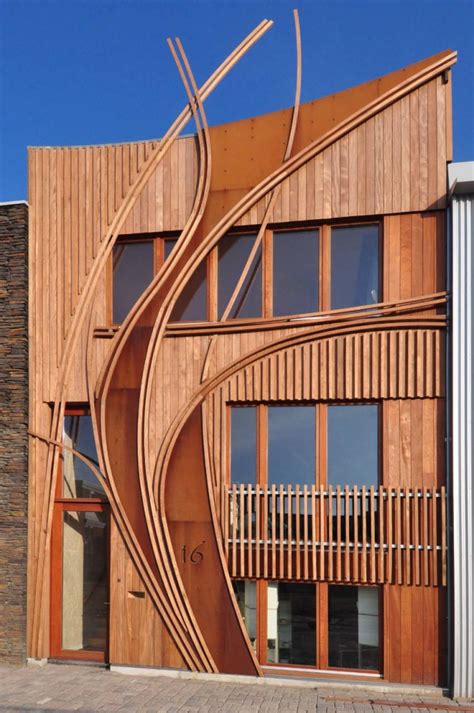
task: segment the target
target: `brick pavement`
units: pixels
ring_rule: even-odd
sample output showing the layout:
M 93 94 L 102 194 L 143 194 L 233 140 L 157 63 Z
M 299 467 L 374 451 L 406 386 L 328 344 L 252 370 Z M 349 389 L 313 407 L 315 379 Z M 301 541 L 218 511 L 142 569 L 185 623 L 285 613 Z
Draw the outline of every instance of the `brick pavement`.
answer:
M 469 711 L 474 713 L 474 703 L 458 702 L 435 694 L 429 699 L 414 695 L 391 693 L 380 694 L 376 690 L 348 689 L 333 687 L 325 688 L 278 685 L 263 685 L 179 679 L 161 676 L 132 676 L 111 672 L 99 667 L 48 664 L 43 667 L 0 667 L 0 713 L 70 711 L 80 711 L 84 713 L 126 711 L 132 712 L 201 713 L 308 713 L 315 711 L 363 713 L 365 711 L 403 713 L 410 711 Z

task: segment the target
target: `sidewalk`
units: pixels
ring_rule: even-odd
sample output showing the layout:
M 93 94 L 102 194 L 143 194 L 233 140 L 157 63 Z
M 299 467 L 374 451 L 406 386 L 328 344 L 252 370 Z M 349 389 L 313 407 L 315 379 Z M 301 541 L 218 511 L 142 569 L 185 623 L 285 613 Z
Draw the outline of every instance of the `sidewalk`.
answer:
M 261 685 L 195 680 L 184 680 L 166 677 L 132 676 L 111 672 L 99 667 L 49 664 L 43 667 L 0 667 L 0 713 L 43 711 L 80 711 L 84 713 L 126 711 L 132 712 L 229 713 L 236 711 L 244 713 L 309 713 L 314 711 L 347 712 L 361 713 L 365 711 L 403 713 L 410 711 L 449 711 L 474 713 L 474 702 L 457 702 L 438 694 L 424 700 L 418 695 L 389 693 L 379 694 L 376 689 L 370 691 L 335 687 L 313 688 L 281 685 Z

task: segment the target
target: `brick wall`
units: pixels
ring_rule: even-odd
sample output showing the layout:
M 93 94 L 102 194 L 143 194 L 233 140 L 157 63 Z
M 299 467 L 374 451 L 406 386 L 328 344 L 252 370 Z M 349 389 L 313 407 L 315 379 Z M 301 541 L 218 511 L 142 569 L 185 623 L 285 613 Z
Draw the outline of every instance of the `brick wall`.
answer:
M 28 444 L 27 439 L 28 405 L 28 272 L 27 250 L 28 230 L 28 207 L 24 204 L 0 205 L 0 661 L 17 662 L 24 661 L 26 656 L 26 579 L 27 557 L 27 512 Z

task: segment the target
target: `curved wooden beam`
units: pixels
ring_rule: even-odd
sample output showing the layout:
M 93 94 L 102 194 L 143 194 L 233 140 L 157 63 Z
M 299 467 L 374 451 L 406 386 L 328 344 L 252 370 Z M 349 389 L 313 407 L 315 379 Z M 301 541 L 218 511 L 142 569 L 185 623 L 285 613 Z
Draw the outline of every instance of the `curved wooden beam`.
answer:
M 32 656 L 37 655 L 40 645 L 44 603 L 44 580 L 46 576 L 44 563 L 50 540 L 57 457 L 56 446 L 52 445 L 59 435 L 61 422 L 64 414 L 64 390 L 78 338 L 91 303 L 94 297 L 99 277 L 104 268 L 120 230 L 142 190 L 158 164 L 166 154 L 175 139 L 191 116 L 191 107 L 186 107 L 177 118 L 143 167 L 114 217 L 88 275 L 67 336 L 59 371 L 50 433 L 52 442 L 48 447 L 46 470 L 45 488 L 39 511 L 39 517 L 41 524 L 33 587 L 34 593 L 32 620 Z M 202 95 L 205 99 L 241 57 L 271 27 L 272 22 L 264 19 L 228 57 L 209 78 L 202 87 Z

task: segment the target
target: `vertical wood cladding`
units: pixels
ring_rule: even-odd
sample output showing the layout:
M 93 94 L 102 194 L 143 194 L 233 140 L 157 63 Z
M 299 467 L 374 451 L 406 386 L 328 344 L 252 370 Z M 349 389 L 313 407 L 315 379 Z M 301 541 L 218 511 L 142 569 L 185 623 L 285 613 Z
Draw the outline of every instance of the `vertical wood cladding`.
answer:
M 218 516 L 223 504 L 227 433 L 226 402 L 382 399 L 383 486 L 436 488 L 444 484 L 443 305 L 421 305 L 396 317 L 402 301 L 444 291 L 446 162 L 450 155 L 450 64 L 455 60 L 449 52 L 421 64 L 379 86 L 364 87 L 302 106 L 294 153 L 313 147 L 291 174 L 282 170 L 279 192 L 269 223 L 283 224 L 357 217 L 381 220 L 383 239 L 383 300 L 395 306 L 384 331 L 381 317 L 367 315 L 368 324 L 348 337 L 338 333 L 294 349 L 280 350 L 246 365 L 206 397 L 207 429 L 193 429 L 194 446 L 201 436 L 205 454 L 198 473 Z M 144 481 L 148 478 L 178 414 L 195 399 L 198 408 L 210 334 L 176 329 L 167 332 L 157 351 L 150 414 L 138 425 L 138 399 L 143 378 L 131 345 L 119 373 L 103 371 L 114 376 L 110 405 L 100 414 L 114 451 L 107 476 L 126 501 L 138 505 L 130 528 L 145 556 L 138 566 L 127 529 L 114 511 L 111 539 L 111 610 L 110 655 L 112 662 L 184 668 L 196 653 L 197 669 L 212 654 L 221 667 L 218 618 L 204 631 L 210 597 L 199 602 L 199 587 L 173 558 L 161 570 L 167 607 L 178 602 L 167 629 L 148 589 L 145 569 L 159 569 L 156 552 L 164 547 L 156 532 L 167 519 L 164 491 L 145 515 L 142 506 L 160 479 L 137 486 L 137 435 L 144 422 Z M 30 150 L 32 352 L 31 427 L 47 437 L 66 336 L 100 247 L 118 211 L 147 165 L 159 143 L 154 141 L 113 146 Z M 215 158 L 209 202 L 190 250 L 173 269 L 182 269 L 223 215 L 278 167 L 287 111 L 211 129 L 212 152 Z M 443 637 L 443 593 L 441 587 L 384 585 L 385 676 L 392 681 L 436 683 L 441 680 Z M 179 138 L 146 182 L 120 233 L 166 233 L 182 230 L 191 213 L 199 172 L 196 138 Z M 254 351 L 319 325 L 300 323 L 259 330 L 258 325 L 215 335 L 215 351 L 206 366 L 209 379 Z M 86 373 L 99 401 L 104 393 L 97 386 L 104 365 L 119 340 L 93 338 L 88 362 L 86 358 L 87 323 L 81 332 L 63 397 L 70 402 L 88 401 Z M 42 574 L 34 570 L 42 526 L 40 500 L 47 486 L 46 445 L 35 439 L 31 447 L 30 571 L 32 580 Z M 102 270 L 92 308 L 92 327 L 109 327 L 110 270 Z M 235 220 L 237 225 L 256 229 L 268 202 L 268 193 Z M 47 606 L 35 645 L 35 655 L 49 655 Z M 231 599 L 229 584 L 210 573 L 204 585 Z M 172 536 L 178 541 L 187 503 L 182 501 Z M 147 342 L 133 326 L 137 349 L 144 359 Z M 181 624 L 189 639 L 183 646 L 177 633 Z M 417 658 L 414 647 L 423 640 L 424 656 Z M 212 536 L 210 513 L 206 511 L 207 532 Z M 136 398 L 135 410 L 121 407 Z M 263 133 L 266 139 L 260 146 L 254 137 Z M 175 497 L 189 497 L 184 486 Z M 229 636 L 227 654 L 231 660 L 232 642 Z M 186 475 L 192 477 L 192 464 L 187 464 Z M 192 462 L 192 447 L 186 456 Z
M 23 662 L 26 656 L 26 591 L 28 442 L 27 434 L 28 406 L 28 292 L 27 245 L 28 208 L 25 204 L 0 205 L 0 441 L 0 570 L 1 574 L 0 593 L 0 661 Z

